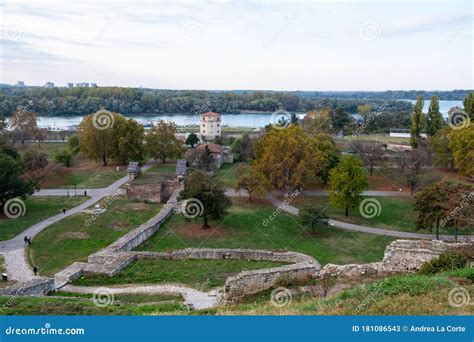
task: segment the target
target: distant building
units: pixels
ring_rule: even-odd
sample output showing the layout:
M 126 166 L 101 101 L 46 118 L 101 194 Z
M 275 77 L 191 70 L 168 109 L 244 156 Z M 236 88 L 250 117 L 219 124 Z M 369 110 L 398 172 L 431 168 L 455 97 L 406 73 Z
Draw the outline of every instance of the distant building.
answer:
M 74 86 L 74 84 L 72 83 L 67 83 L 67 87 L 69 88 L 73 88 Z
M 394 128 L 390 129 L 390 133 L 389 136 L 391 137 L 406 138 L 410 138 L 411 134 L 409 129 L 405 129 Z M 427 138 L 427 134 L 426 133 L 422 133 L 419 135 L 423 138 Z
M 17 87 L 25 87 L 25 83 L 22 81 L 17 81 L 16 86 Z
M 49 82 L 49 81 L 45 83 L 44 86 L 44 87 L 49 88 L 54 88 L 54 86 L 55 86 L 53 82 Z
M 200 135 L 202 140 L 210 140 L 219 139 L 221 136 L 221 117 L 219 113 L 211 112 L 207 112 L 202 114 L 201 113 L 200 124 Z
M 89 87 L 89 83 L 85 82 L 81 82 L 79 83 L 75 83 L 75 87 L 81 87 L 79 88 Z
M 97 83 L 90 83 L 90 87 L 97 87 Z
M 208 149 L 210 153 L 214 158 L 216 168 L 220 168 L 224 163 L 233 163 L 233 155 L 229 148 L 228 147 L 224 147 L 214 143 L 204 143 L 206 144 L 201 144 L 196 147 L 197 150 L 203 150 L 206 148 Z

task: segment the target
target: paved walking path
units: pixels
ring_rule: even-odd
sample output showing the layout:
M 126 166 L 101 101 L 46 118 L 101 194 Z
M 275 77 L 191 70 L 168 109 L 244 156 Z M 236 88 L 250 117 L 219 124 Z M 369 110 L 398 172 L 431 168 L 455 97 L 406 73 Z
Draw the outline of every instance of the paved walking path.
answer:
M 200 291 L 186 286 L 170 284 L 150 285 L 129 284 L 124 286 L 114 286 L 106 287 L 102 286 L 98 287 L 94 286 L 81 286 L 67 285 L 61 288 L 61 291 L 73 293 L 90 294 L 131 294 L 135 293 L 146 294 L 165 294 L 170 293 L 177 294 L 181 294 L 185 300 L 185 304 L 189 305 L 194 309 L 204 309 L 213 307 L 217 305 L 219 298 L 218 291 L 214 290 L 207 292 Z
M 25 236 L 33 238 L 43 230 L 49 226 L 65 218 L 73 215 L 91 206 L 105 197 L 111 196 L 117 193 L 123 193 L 123 190 L 119 188 L 129 180 L 128 176 L 125 176 L 115 182 L 108 187 L 97 189 L 87 189 L 87 195 L 91 198 L 77 206 L 66 211 L 66 214 L 61 213 L 50 217 L 33 225 L 12 239 L 0 242 L 0 252 L 3 256 L 5 260 L 5 269 L 10 279 L 22 282 L 27 281 L 35 277 L 26 257 L 24 239 Z M 36 192 L 33 196 L 66 196 L 68 189 L 47 189 Z M 155 163 L 149 161 L 141 170 L 146 170 Z
M 333 227 L 351 231 L 355 231 L 360 232 L 378 235 L 389 236 L 400 238 L 419 239 L 428 239 L 433 240 L 437 237 L 433 234 L 428 234 L 414 233 L 394 230 L 390 230 L 347 223 L 345 222 L 334 220 L 329 220 L 328 224 Z M 267 195 L 267 199 L 275 206 L 288 213 L 294 215 L 298 215 L 299 209 L 291 205 L 277 199 L 271 195 Z M 468 235 L 458 235 L 458 241 L 474 241 L 474 236 Z M 440 240 L 454 241 L 454 235 L 439 235 Z

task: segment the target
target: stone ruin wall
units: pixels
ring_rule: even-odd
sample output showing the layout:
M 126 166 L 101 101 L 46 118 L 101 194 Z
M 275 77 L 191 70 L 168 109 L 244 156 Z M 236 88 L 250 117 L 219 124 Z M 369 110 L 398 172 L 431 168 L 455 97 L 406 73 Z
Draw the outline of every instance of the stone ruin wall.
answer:
M 443 252 L 459 250 L 469 248 L 474 248 L 474 243 L 450 243 L 434 240 L 396 240 L 389 244 L 385 251 L 383 261 L 364 264 L 354 264 L 340 265 L 328 264 L 324 266 L 319 275 L 325 275 L 325 274 L 338 276 L 353 277 L 364 275 L 384 276 L 385 275 L 400 273 L 413 273 L 419 270 L 423 264 L 436 258 Z

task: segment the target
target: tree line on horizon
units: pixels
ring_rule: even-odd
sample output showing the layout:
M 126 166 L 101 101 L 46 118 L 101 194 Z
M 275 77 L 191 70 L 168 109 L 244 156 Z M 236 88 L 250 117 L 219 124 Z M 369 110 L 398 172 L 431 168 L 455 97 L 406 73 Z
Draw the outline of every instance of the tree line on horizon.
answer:
M 210 110 L 222 113 L 239 113 L 243 111 L 271 112 L 281 109 L 291 112 L 305 112 L 326 108 L 335 109 L 340 108 L 351 114 L 356 114 L 359 106 L 367 104 L 383 106 L 386 111 L 397 112 L 403 111 L 411 112 L 412 104 L 408 101 L 381 98 L 344 98 L 335 93 L 330 96 L 321 97 L 313 92 L 239 91 L 172 90 L 160 90 L 137 88 L 105 87 L 82 88 L 0 87 L 0 115 L 7 117 L 11 116 L 19 106 L 25 106 L 42 116 L 65 116 L 84 115 L 95 112 L 102 108 L 115 112 L 126 114 L 168 114 L 185 113 L 192 114 Z

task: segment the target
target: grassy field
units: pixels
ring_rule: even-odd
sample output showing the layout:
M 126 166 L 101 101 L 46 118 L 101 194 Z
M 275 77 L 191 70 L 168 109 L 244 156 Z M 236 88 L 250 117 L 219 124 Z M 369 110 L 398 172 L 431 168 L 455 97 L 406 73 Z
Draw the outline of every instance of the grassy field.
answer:
M 234 185 L 236 181 L 238 176 L 237 173 L 237 169 L 240 164 L 245 164 L 243 163 L 234 163 L 230 164 L 225 164 L 218 170 L 217 174 L 217 178 L 221 181 L 224 186 L 225 187 L 230 188 L 234 187 Z
M 390 137 L 388 133 L 380 133 L 378 134 L 362 134 L 358 136 L 354 135 L 348 135 L 343 138 L 338 138 L 337 141 L 342 141 L 340 142 L 349 141 L 361 140 L 364 141 L 372 141 L 382 143 L 406 144 L 410 143 L 409 142 L 409 138 Z
M 82 169 L 73 167 L 67 168 L 61 166 L 53 171 L 41 184 L 41 188 L 55 188 L 74 189 L 74 183 L 77 189 L 98 188 L 106 187 L 123 177 L 127 175 L 125 167 L 121 167 L 121 170 L 117 171 L 109 167 L 98 166 L 94 169 Z
M 159 162 L 151 167 L 147 170 L 146 169 L 145 173 L 160 173 L 171 174 L 175 174 L 176 170 L 176 162 L 169 162 L 163 163 Z
M 297 218 L 282 212 L 276 214 L 273 220 L 269 219 L 277 209 L 264 202 L 249 203 L 242 199 L 234 199 L 235 203 L 230 209 L 228 214 L 223 220 L 213 223 L 212 229 L 201 229 L 201 221 L 188 221 L 181 215 L 173 215 L 163 226 L 160 231 L 139 247 L 140 250 L 161 251 L 167 251 L 189 247 L 230 248 L 253 248 L 280 251 L 296 251 L 311 255 L 317 259 L 323 265 L 330 262 L 339 264 L 372 262 L 382 259 L 386 245 L 393 240 L 387 237 L 345 231 L 325 226 L 318 227 L 315 235 L 300 225 Z
M 0 241 L 11 239 L 34 224 L 61 212 L 63 208 L 69 209 L 78 205 L 88 199 L 88 197 L 81 196 L 73 197 L 35 197 L 29 197 L 24 201 L 26 210 L 24 216 L 13 219 L 8 218 L 4 216 L 0 216 Z
M 3 309 L 2 314 L 5 315 L 135 315 L 186 314 L 188 311 L 187 307 L 177 300 L 167 301 L 160 300 L 160 297 L 149 296 L 146 298 L 140 295 L 134 294 L 133 296 L 123 295 L 114 296 L 114 303 L 105 307 L 98 307 L 90 298 L 81 296 L 77 297 L 65 296 L 67 297 L 57 297 L 53 296 L 45 297 L 18 297 L 12 302 L 10 297 L 4 296 L 0 296 L 0 305 Z
M 41 143 L 41 147 L 38 147 L 38 143 L 33 143 L 29 142 L 22 145 L 19 143 L 15 144 L 15 146 L 20 152 L 24 151 L 28 149 L 36 149 L 46 154 L 47 158 L 52 160 L 57 152 L 63 149 L 67 148 L 68 145 L 67 142 L 49 142 Z
M 378 227 L 386 229 L 415 232 L 415 213 L 413 210 L 413 199 L 405 197 L 371 197 L 380 203 L 380 215 L 372 218 L 364 218 L 359 211 L 359 209 L 350 210 L 348 219 L 344 215 L 344 210 L 335 208 L 330 205 L 327 197 L 304 196 L 300 195 L 293 199 L 290 204 L 298 208 L 302 208 L 305 204 L 316 204 L 322 206 L 325 210 L 327 215 L 332 218 L 343 221 L 356 224 Z M 281 201 L 284 198 L 280 197 Z
M 422 275 L 399 275 L 368 284 L 361 285 L 325 299 L 305 298 L 299 299 L 297 298 L 287 305 L 281 308 L 270 305 L 269 300 L 270 296 L 259 296 L 252 302 L 231 307 L 224 307 L 218 308 L 207 314 L 266 315 L 473 315 L 474 307 L 470 305 L 455 307 L 449 304 L 448 294 L 451 289 L 461 285 L 472 294 L 474 290 L 472 279 L 474 275 L 474 269 L 463 269 L 430 276 Z
M 144 283 L 175 283 L 186 284 L 196 288 L 205 289 L 223 285 L 227 277 L 234 275 L 241 271 L 277 267 L 283 265 L 283 263 L 272 262 L 268 261 L 255 261 L 226 259 L 224 260 L 138 260 L 132 266 L 128 267 L 112 278 L 104 275 L 88 275 L 74 282 L 75 285 L 102 285 Z
M 44 230 L 34 238 L 32 245 L 28 250 L 29 263 L 38 267 L 41 275 L 46 275 L 50 276 L 76 261 L 86 261 L 88 256 L 112 243 L 129 231 L 136 228 L 159 212 L 160 204 L 130 201 L 123 197 L 118 197 L 107 207 L 107 211 L 96 218 L 90 225 L 86 225 L 86 220 L 91 218 L 92 213 L 84 213 L 76 214 L 52 225 Z M 105 203 L 108 199 L 104 199 L 101 203 Z

